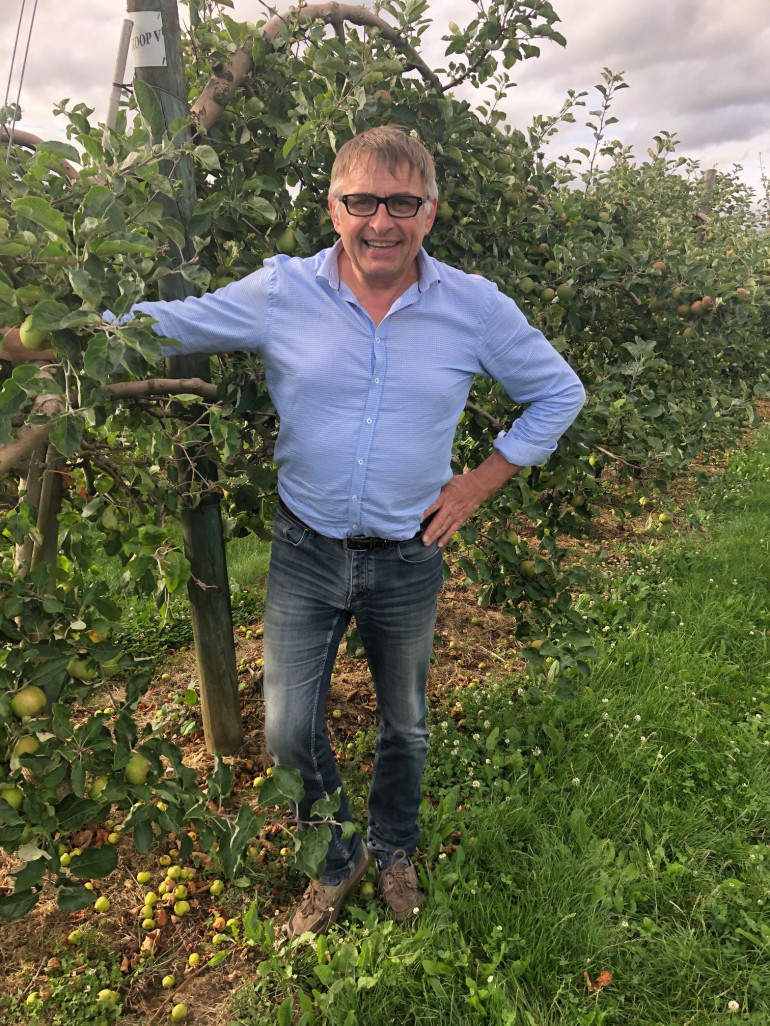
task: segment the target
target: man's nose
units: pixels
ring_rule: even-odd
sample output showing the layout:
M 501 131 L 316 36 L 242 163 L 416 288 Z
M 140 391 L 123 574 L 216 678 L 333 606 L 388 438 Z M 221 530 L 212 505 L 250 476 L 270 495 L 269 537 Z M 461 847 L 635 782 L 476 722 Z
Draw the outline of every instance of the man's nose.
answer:
M 376 232 L 384 231 L 391 227 L 394 219 L 388 214 L 387 209 L 384 203 L 380 203 L 376 210 L 369 219 L 369 224 Z

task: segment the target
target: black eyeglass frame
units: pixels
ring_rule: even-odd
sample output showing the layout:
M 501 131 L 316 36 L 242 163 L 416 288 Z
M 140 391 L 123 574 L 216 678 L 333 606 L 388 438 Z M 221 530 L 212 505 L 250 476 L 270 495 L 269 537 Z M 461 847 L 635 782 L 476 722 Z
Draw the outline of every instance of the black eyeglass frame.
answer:
M 384 197 L 380 197 L 366 193 L 353 193 L 342 195 L 338 197 L 345 207 L 350 216 L 359 217 L 371 217 L 375 216 L 381 204 L 385 205 L 388 215 L 396 219 L 410 219 L 417 216 L 420 208 L 429 197 L 424 196 L 420 197 L 407 194 L 400 194 Z M 349 200 L 354 197 L 365 197 L 370 198 L 375 201 L 374 209 L 365 213 L 357 213 L 350 210 Z M 415 212 L 408 214 L 400 214 L 392 212 L 388 203 L 394 200 L 404 200 L 405 198 L 416 202 Z

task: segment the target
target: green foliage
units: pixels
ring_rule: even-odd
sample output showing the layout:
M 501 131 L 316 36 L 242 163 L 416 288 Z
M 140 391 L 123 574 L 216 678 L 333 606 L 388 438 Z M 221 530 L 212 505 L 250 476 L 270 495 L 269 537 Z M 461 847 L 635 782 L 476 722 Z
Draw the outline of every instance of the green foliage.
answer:
M 193 16 L 187 65 L 191 95 L 197 95 L 214 67 L 243 44 L 255 55 L 256 71 L 205 138 L 179 145 L 180 123 L 164 134 L 156 97 L 140 83 L 114 131 L 93 127 L 82 104 L 65 111 L 71 144 L 46 143 L 31 154 L 16 150 L 0 170 L 0 323 L 50 332 L 57 363 L 49 371 L 30 364 L 3 371 L 0 387 L 0 446 L 9 444 L 22 417 L 32 426 L 51 420 L 50 442 L 64 486 L 54 566 L 19 555 L 30 548 L 39 554 L 47 532 L 22 465 L 8 477 L 1 535 L 0 759 L 10 782 L 24 791 L 22 807 L 3 804 L 0 845 L 27 860 L 5 911 L 24 912 L 50 870 L 67 908 L 83 897 L 59 863 L 58 840 L 118 806 L 142 851 L 165 833 L 191 824 L 232 869 L 256 820 L 222 821 L 207 810 L 206 797 L 222 799 L 229 787 L 219 772 L 207 796 L 161 731 L 137 724 L 136 711 L 150 680 L 114 637 L 121 608 L 90 564 L 97 549 L 120 563 L 119 600 L 153 596 L 164 616 L 189 579 L 189 566 L 174 522 L 181 505 L 214 501 L 209 480 L 184 470 L 203 455 L 213 464 L 222 484 L 225 537 L 265 534 L 275 496 L 273 453 L 276 419 L 259 366 L 247 355 L 213 361 L 219 401 L 204 406 L 197 395 L 115 397 L 108 386 L 129 386 L 156 374 L 161 345 L 146 315 L 122 325 L 102 315 L 109 308 L 118 318 L 174 275 L 203 291 L 249 273 L 276 251 L 309 255 L 335 239 L 325 203 L 329 169 L 339 144 L 372 124 L 392 121 L 420 134 L 436 160 L 442 199 L 429 249 L 438 257 L 488 277 L 511 295 L 580 373 L 590 396 L 586 409 L 545 466 L 521 474 L 461 533 L 467 574 L 481 584 L 481 602 L 503 605 L 527 643 L 548 636 L 541 648 L 529 646 L 531 697 L 570 694 L 586 677 L 594 646 L 572 597 L 584 589 L 584 568 L 565 564 L 564 535 L 590 532 L 592 516 L 605 504 L 634 513 L 649 490 L 663 485 L 702 448 L 723 441 L 753 418 L 752 400 L 767 389 L 768 244 L 746 191 L 732 174 L 717 174 L 708 221 L 696 217 L 702 198 L 699 168 L 675 154 L 675 139 L 662 133 L 643 164 L 606 135 L 613 97 L 626 83 L 606 69 L 598 88 L 604 103 L 589 115 L 596 146 L 549 165 L 540 148 L 583 104 L 571 91 L 561 111 L 523 131 L 508 126 L 499 107 L 516 62 L 537 55 L 537 38 L 560 41 L 550 3 L 494 0 L 465 27 L 448 26 L 444 88 L 407 72 L 428 24 L 426 2 L 391 0 L 378 13 L 403 35 L 400 43 L 360 26 L 349 26 L 344 44 L 325 24 L 288 19 L 272 47 L 257 30 L 217 17 Z M 496 385 L 479 380 L 455 444 L 458 469 L 475 467 L 488 453 L 493 433 L 509 423 L 511 404 Z M 186 163 L 194 169 L 198 202 L 187 225 L 166 215 L 159 201 L 183 190 L 172 172 Z M 10 712 L 10 698 L 31 683 L 44 689 L 45 713 L 23 724 Z M 95 697 L 116 673 L 126 690 L 107 712 L 94 711 Z M 124 768 L 136 750 L 150 763 L 146 783 L 127 783 Z M 35 736 L 40 748 L 13 761 L 12 749 L 21 731 Z M 476 106 L 452 93 L 463 82 L 488 88 Z M 318 865 L 325 828 L 307 836 L 308 864 Z M 522 540 L 516 528 L 526 516 L 537 524 L 537 542 Z M 92 780 L 104 776 L 109 783 L 94 799 L 88 796 Z M 62 173 L 61 159 L 83 163 L 74 176 Z

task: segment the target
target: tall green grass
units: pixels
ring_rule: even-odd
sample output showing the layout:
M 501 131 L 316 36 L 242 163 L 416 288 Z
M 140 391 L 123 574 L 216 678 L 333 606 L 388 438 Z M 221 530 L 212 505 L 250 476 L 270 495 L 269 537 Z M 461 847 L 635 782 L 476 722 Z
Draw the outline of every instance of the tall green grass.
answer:
M 394 927 L 376 903 L 353 902 L 336 934 L 316 947 L 269 948 L 258 982 L 234 999 L 238 1023 L 296 1022 L 375 1026 L 391 1022 L 430 1024 L 521 1023 L 530 1026 L 663 1026 L 770 1021 L 770 672 L 770 433 L 762 431 L 752 449 L 733 457 L 725 473 L 700 496 L 698 515 L 708 529 L 635 553 L 625 577 L 599 579 L 596 596 L 577 603 L 594 629 L 599 656 L 590 682 L 571 703 L 551 698 L 528 706 L 525 680 L 513 677 L 462 695 L 465 723 L 460 729 L 445 712 L 436 715 L 426 785 L 432 799 L 424 808 L 422 873 L 429 900 L 416 927 Z M 613 980 L 603 989 L 589 988 L 606 971 Z

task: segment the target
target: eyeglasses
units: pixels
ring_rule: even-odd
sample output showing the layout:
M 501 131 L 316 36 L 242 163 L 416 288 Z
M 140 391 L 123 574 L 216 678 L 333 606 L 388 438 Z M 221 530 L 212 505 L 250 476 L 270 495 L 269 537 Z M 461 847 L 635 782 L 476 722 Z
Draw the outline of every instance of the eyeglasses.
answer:
M 369 194 L 358 193 L 344 195 L 339 197 L 350 215 L 358 217 L 370 217 L 376 214 L 380 204 L 384 204 L 389 215 L 394 218 L 410 218 L 415 217 L 426 198 L 409 195 L 396 195 L 385 197 L 379 197 Z

